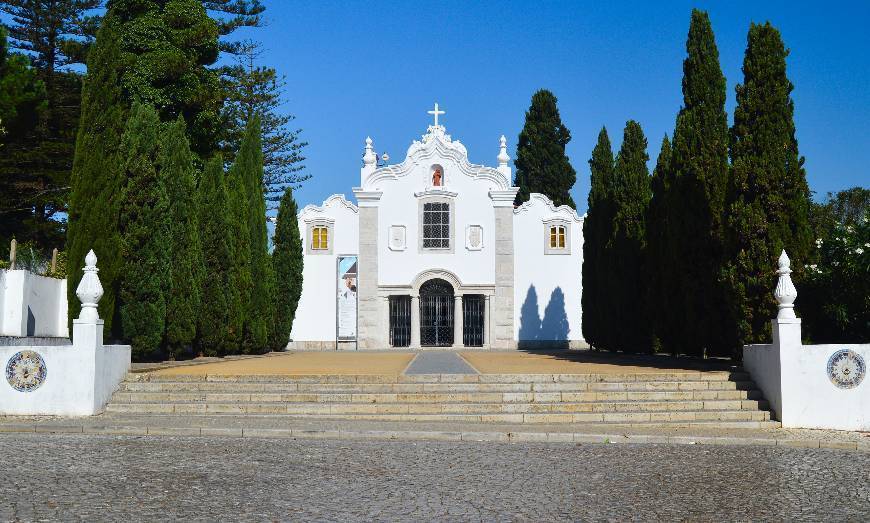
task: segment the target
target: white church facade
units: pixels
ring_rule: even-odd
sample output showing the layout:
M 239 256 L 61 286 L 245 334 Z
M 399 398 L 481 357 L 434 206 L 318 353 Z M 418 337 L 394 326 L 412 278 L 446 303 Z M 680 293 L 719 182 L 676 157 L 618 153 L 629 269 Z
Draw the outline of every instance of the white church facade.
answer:
M 496 168 L 471 164 L 464 144 L 448 135 L 438 120 L 439 111 L 436 103 L 435 120 L 421 140 L 412 142 L 402 163 L 380 166 L 370 138 L 366 140 L 359 186 L 353 189 L 355 204 L 341 195 L 333 195 L 320 206 L 306 205 L 297 217 L 304 250 L 303 286 L 291 335 L 290 349 L 307 350 L 415 348 L 481 348 L 487 349 L 584 347 L 581 324 L 582 217 L 568 206 L 555 207 L 548 198 L 537 193 L 517 208 L 513 205 L 518 188 L 511 186 L 512 175 L 504 135 L 501 139 Z

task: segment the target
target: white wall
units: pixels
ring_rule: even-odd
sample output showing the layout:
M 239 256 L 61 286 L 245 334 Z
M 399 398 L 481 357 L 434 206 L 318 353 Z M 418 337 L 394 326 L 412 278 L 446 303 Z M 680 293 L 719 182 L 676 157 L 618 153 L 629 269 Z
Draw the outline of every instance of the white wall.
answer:
M 298 224 L 303 244 L 304 259 L 303 274 L 303 286 L 290 338 L 296 342 L 314 341 L 331 342 L 336 341 L 337 255 L 358 255 L 359 224 L 357 207 L 346 200 L 343 195 L 333 195 L 324 202 L 322 206 L 307 205 L 298 215 Z M 333 233 L 331 254 L 310 254 L 309 249 L 311 240 L 308 236 L 308 220 L 331 219 Z
M 842 349 L 850 349 L 863 357 L 865 364 L 870 365 L 870 344 L 802 345 L 800 341 L 800 322 L 792 320 L 773 320 L 774 337 L 773 344 L 745 346 L 743 350 L 743 364 L 761 390 L 784 427 L 870 431 L 870 376 L 866 376 L 860 384 L 850 389 L 840 389 L 828 378 L 827 365 L 830 356 Z
M 45 382 L 38 388 L 29 392 L 20 392 L 14 389 L 4 377 L 0 386 L 0 415 L 47 415 L 80 416 L 92 415 L 101 412 L 112 394 L 128 372 L 131 362 L 131 351 L 129 346 L 102 346 L 102 325 L 84 325 L 82 334 L 76 331 L 72 346 L 0 347 L 0 361 L 4 368 L 11 357 L 20 350 L 31 350 L 37 352 L 44 360 L 47 370 Z
M 430 158 L 422 158 L 411 168 L 410 172 L 399 177 L 380 180 L 378 187 L 383 192 L 378 207 L 379 233 L 378 240 L 378 285 L 410 285 L 418 274 L 426 270 L 438 268 L 449 271 L 456 275 L 463 285 L 495 285 L 495 223 L 493 203 L 488 192 L 498 187 L 492 180 L 466 175 L 456 160 L 447 156 L 434 156 Z M 430 169 L 433 164 L 441 165 L 444 170 L 444 184 L 440 189 L 457 195 L 445 199 L 453 203 L 453 248 L 446 252 L 420 251 L 420 198 L 414 194 L 438 196 L 437 188 L 432 187 Z M 389 229 L 395 225 L 406 226 L 406 249 L 401 251 L 391 250 L 389 246 Z M 471 250 L 466 247 L 466 227 L 470 225 L 481 225 L 483 235 L 483 247 L 479 250 Z
M 514 210 L 514 264 L 515 272 L 514 293 L 514 322 L 516 337 L 520 344 L 532 347 L 539 341 L 541 346 L 557 347 L 560 341 L 574 347 L 582 344 L 581 310 L 583 237 L 582 232 L 582 220 L 573 209 L 566 206 L 556 207 L 543 195 L 533 194 L 528 202 Z M 554 219 L 568 223 L 570 254 L 546 254 L 548 231 L 547 222 Z
M 781 371 L 778 346 L 770 344 L 765 345 L 759 344 L 744 347 L 743 354 L 743 367 L 751 376 L 755 383 L 763 393 L 765 398 L 770 404 L 771 408 L 776 414 L 778 418 L 782 410 L 782 392 Z
M 66 280 L 52 278 L 36 275 L 24 270 L 5 270 L 0 272 L 0 321 L 0 335 L 19 336 L 68 337 L 67 312 Z

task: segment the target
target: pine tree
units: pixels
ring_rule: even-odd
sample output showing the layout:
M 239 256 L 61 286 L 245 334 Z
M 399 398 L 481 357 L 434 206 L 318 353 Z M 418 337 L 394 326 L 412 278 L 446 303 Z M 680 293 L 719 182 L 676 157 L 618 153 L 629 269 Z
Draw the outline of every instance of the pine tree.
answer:
M 720 277 L 724 248 L 722 220 L 728 171 L 728 130 L 725 109 L 725 80 L 719 65 L 718 53 L 708 15 L 696 9 L 692 13 L 686 49 L 688 55 L 683 64 L 683 106 L 678 114 L 672 145 L 671 168 L 674 174 L 674 197 L 669 208 L 668 224 L 669 242 L 673 247 L 674 259 L 670 293 L 675 297 L 673 313 L 683 318 L 677 342 L 681 352 L 694 355 L 731 355 L 735 337 L 725 329 L 728 306 Z
M 38 78 L 45 88 L 45 105 L 37 112 L 31 114 L 36 118 L 33 126 L 8 134 L 0 162 L 0 178 L 13 180 L 18 190 L 16 197 L 21 208 L 12 216 L 3 216 L 2 221 L 14 228 L 18 240 L 32 240 L 47 250 L 62 246 L 66 223 L 59 217 L 67 211 L 71 171 L 80 111 L 82 76 L 73 66 L 82 63 L 98 26 L 98 17 L 90 16 L 91 11 L 100 6 L 101 0 L 4 0 L 0 5 L 0 12 L 7 14 L 11 46 L 29 57 Z
M 611 232 L 614 218 L 613 194 L 614 160 L 611 144 L 606 129 L 602 128 L 589 162 L 591 174 L 591 186 L 588 198 L 588 210 L 583 226 L 584 243 L 583 248 L 582 283 L 583 291 L 581 301 L 583 336 L 592 347 L 601 348 L 610 347 L 608 336 L 610 332 L 611 311 L 608 307 L 609 292 L 607 288 L 608 267 L 606 265 L 605 252 Z
M 168 200 L 163 180 L 158 168 L 158 139 L 161 125 L 156 110 L 150 106 L 136 103 L 133 107 L 121 141 L 122 169 L 126 182 L 122 191 L 122 206 L 119 221 L 122 233 L 122 248 L 123 266 L 120 286 L 121 316 L 124 338 L 130 341 L 135 360 L 152 359 L 159 355 L 164 334 L 166 313 L 166 299 L 170 286 L 170 225 Z
M 250 276 L 250 292 L 246 301 L 244 351 L 249 352 L 260 352 L 268 346 L 268 330 L 273 323 L 274 313 L 274 303 L 272 283 L 274 278 L 268 252 L 268 240 L 266 228 L 266 213 L 262 182 L 263 162 L 260 120 L 256 114 L 248 125 L 237 156 L 230 171 L 230 176 L 234 183 L 239 185 L 236 189 L 241 191 L 238 196 L 243 205 L 239 217 L 248 229 L 244 237 L 248 239 L 248 256 L 240 259 L 248 261 L 248 272 Z
M 651 330 L 645 296 L 639 291 L 648 285 L 645 275 L 646 237 L 646 215 L 651 197 L 647 164 L 649 157 L 647 153 L 647 142 L 640 125 L 635 121 L 631 120 L 626 123 L 622 145 L 616 159 L 614 171 L 614 211 L 611 266 L 616 276 L 608 283 L 610 299 L 620 312 L 611 321 L 612 337 L 620 350 L 631 352 L 647 352 L 651 350 Z M 622 328 L 620 319 L 631 320 L 632 328 Z
M 551 91 L 541 89 L 533 95 L 530 107 L 526 114 L 524 127 L 520 134 L 517 149 L 515 185 L 520 188 L 516 198 L 517 205 L 527 201 L 532 193 L 541 193 L 551 199 L 556 206 L 565 205 L 575 208 L 575 204 L 570 194 L 571 189 L 576 181 L 576 173 L 565 153 L 565 147 L 571 138 L 570 132 L 562 123 L 557 106 L 557 100 Z
M 231 205 L 224 174 L 222 158 L 218 155 L 206 164 L 199 189 L 198 218 L 204 265 L 207 275 L 202 281 L 202 293 L 201 306 L 197 312 L 198 338 L 199 349 L 207 356 L 217 356 L 232 353 L 238 349 L 243 322 L 242 309 L 239 291 L 233 280 L 234 269 L 238 261 L 234 258 L 233 216 L 227 213 Z
M 652 347 L 655 352 L 674 352 L 674 333 L 678 328 L 679 318 L 672 312 L 670 291 L 672 287 L 669 277 L 671 273 L 670 268 L 673 263 L 673 248 L 669 245 L 668 224 L 668 211 L 670 204 L 672 181 L 672 172 L 670 168 L 671 146 L 667 134 L 663 139 L 651 181 L 651 198 L 647 214 L 647 249 L 645 273 L 647 280 L 647 316 L 650 320 L 653 334 Z
M 127 118 L 128 104 L 122 92 L 120 79 L 122 67 L 120 46 L 119 21 L 110 12 L 105 18 L 88 58 L 88 71 L 82 90 L 82 108 L 72 172 L 67 241 L 68 265 L 68 292 L 69 318 L 76 318 L 81 306 L 74 293 L 82 276 L 81 265 L 87 252 L 93 248 L 100 261 L 100 276 L 105 292 L 99 303 L 99 315 L 105 322 L 105 332 L 108 337 L 116 339 L 121 337 L 120 323 L 117 319 L 117 300 L 122 262 L 118 218 L 120 206 L 120 193 L 123 181 L 118 148 Z
M 256 114 L 261 116 L 264 163 L 264 184 L 266 192 L 267 209 L 271 211 L 276 208 L 286 188 L 296 188 L 311 176 L 304 173 L 304 149 L 308 144 L 300 139 L 301 129 L 293 129 L 289 127 L 296 117 L 291 114 L 281 112 L 286 81 L 274 68 L 260 66 L 256 63 L 261 53 L 259 43 L 251 41 L 237 43 L 236 64 L 221 68 L 221 77 L 225 92 L 225 103 L 223 111 L 225 129 L 222 147 L 225 159 L 232 163 L 239 148 L 247 125 Z
M 167 191 L 170 240 L 169 249 L 171 284 L 167 297 L 165 342 L 168 353 L 177 357 L 191 353 L 196 333 L 197 313 L 201 303 L 201 287 L 203 276 L 203 264 L 197 208 L 195 173 L 192 154 L 187 140 L 184 119 L 180 118 L 175 122 L 166 125 L 161 141 L 159 160 L 160 175 Z
M 292 190 L 288 188 L 285 192 L 278 209 L 277 220 L 273 242 L 274 246 L 272 261 L 276 277 L 275 292 L 275 325 L 272 331 L 273 340 L 272 345 L 276 350 L 286 346 L 290 337 L 296 310 L 302 289 L 303 253 L 302 241 L 296 217 L 298 212 L 297 205 L 293 197 Z
M 725 269 L 725 276 L 732 298 L 732 316 L 735 321 L 740 343 L 761 343 L 770 338 L 769 321 L 776 311 L 776 303 L 770 291 L 773 267 L 783 248 L 787 251 L 796 270 L 793 277 L 799 285 L 810 252 L 812 233 L 808 218 L 810 194 L 795 135 L 794 104 L 790 95 L 794 87 L 786 75 L 786 59 L 788 52 L 778 31 L 769 22 L 762 25 L 752 23 L 750 27 L 743 65 L 744 83 L 737 86 L 737 106 L 734 111 L 734 126 L 731 130 L 731 153 L 732 167 L 728 187 L 728 263 Z
M 32 219 L 33 196 L 28 176 L 20 172 L 17 163 L 14 159 L 15 153 L 9 149 L 20 143 L 20 137 L 29 135 L 36 129 L 47 104 L 44 84 L 30 64 L 30 60 L 25 56 L 9 52 L 6 29 L 0 25 L 0 152 L 0 235 L 0 242 L 6 245 L 13 236 L 20 241 L 34 240 L 32 229 L 27 223 Z M 13 168 L 9 169 L 11 163 Z

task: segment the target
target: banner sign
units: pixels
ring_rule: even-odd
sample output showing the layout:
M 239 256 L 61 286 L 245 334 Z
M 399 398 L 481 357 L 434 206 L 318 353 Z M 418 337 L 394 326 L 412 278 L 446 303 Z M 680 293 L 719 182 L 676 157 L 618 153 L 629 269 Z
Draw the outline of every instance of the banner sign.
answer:
M 356 340 L 357 332 L 357 256 L 337 256 L 337 328 L 338 340 L 343 341 Z

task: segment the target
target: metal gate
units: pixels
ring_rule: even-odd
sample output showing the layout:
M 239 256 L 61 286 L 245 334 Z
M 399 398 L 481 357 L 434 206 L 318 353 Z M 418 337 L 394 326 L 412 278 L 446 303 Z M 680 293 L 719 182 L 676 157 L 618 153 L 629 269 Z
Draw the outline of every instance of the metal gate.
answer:
M 463 295 L 463 346 L 483 346 L 484 339 L 485 311 L 484 295 Z
M 454 308 L 453 287 L 446 281 L 439 279 L 432 279 L 423 284 L 420 289 L 420 338 L 422 346 L 453 346 L 454 320 L 453 314 Z
M 411 331 L 411 296 L 389 296 L 389 327 L 390 345 L 394 347 L 406 347 L 410 346 Z

